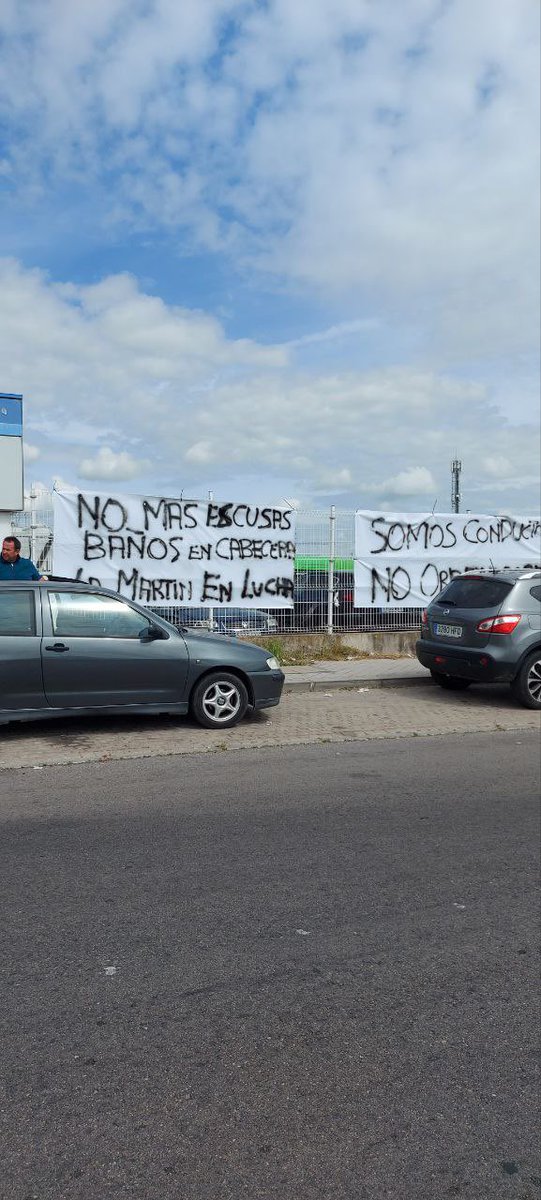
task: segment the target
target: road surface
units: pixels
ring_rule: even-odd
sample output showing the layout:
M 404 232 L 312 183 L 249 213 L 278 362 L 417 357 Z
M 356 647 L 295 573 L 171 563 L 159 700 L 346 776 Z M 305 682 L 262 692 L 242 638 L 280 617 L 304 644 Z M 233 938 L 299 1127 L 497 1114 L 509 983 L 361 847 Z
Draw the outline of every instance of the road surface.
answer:
M 2 877 L 0 1183 L 1 1200 L 350 1200 L 539 1200 L 541 1189 L 536 1113 L 539 741 L 536 733 L 527 727 L 495 732 L 372 740 L 81 763 L 0 771 L 0 864 Z

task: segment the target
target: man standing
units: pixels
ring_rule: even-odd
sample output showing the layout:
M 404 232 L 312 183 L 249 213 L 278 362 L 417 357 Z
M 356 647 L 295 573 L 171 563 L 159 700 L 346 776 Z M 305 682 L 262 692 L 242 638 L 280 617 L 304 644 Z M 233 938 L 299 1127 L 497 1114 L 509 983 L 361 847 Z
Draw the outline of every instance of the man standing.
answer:
M 20 557 L 21 541 L 15 536 L 9 535 L 4 538 L 0 558 L 0 580 L 12 580 L 16 581 L 35 580 L 44 581 L 47 577 L 42 575 L 30 559 Z

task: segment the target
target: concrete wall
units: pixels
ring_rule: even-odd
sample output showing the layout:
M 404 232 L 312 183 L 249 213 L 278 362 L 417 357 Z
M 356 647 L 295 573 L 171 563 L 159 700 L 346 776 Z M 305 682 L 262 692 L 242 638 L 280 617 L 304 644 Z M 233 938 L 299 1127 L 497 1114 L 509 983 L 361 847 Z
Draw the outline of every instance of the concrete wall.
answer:
M 357 650 L 380 656 L 387 654 L 415 654 L 415 644 L 419 636 L 419 630 L 402 630 L 390 632 L 353 632 L 341 634 L 342 643 Z
M 305 652 L 310 650 L 319 655 L 323 652 L 328 659 L 333 659 L 333 649 L 348 647 L 358 652 L 375 657 L 415 655 L 415 644 L 419 634 L 418 629 L 388 632 L 343 632 L 330 636 L 325 634 L 297 633 L 280 632 L 272 636 L 293 654 L 301 649 Z M 270 639 L 247 634 L 247 639 L 267 644 Z

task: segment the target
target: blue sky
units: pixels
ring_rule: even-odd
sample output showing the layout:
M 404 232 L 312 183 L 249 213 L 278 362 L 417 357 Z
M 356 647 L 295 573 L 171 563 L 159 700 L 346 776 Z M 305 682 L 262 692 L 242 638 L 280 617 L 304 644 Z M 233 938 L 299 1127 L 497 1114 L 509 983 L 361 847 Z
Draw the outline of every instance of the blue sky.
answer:
M 464 508 L 531 513 L 539 508 L 539 8 L 536 0 L 306 0 L 233 3 L 207 0 L 3 0 L 0 4 L 0 389 L 25 395 L 27 477 L 49 486 L 54 478 L 84 488 L 297 500 L 303 505 L 448 510 L 451 458 L 457 453 L 463 462 Z

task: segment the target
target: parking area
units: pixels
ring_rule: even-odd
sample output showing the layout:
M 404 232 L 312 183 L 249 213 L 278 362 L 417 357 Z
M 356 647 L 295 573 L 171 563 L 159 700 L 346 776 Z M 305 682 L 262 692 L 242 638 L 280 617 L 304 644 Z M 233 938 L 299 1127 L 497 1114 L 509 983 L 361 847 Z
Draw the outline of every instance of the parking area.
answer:
M 356 688 L 332 688 L 310 692 L 285 690 L 280 707 L 250 715 L 238 727 L 220 732 L 199 729 L 189 718 L 165 717 L 76 719 L 4 726 L 0 732 L 0 769 L 33 768 L 49 765 L 205 753 L 225 753 L 239 749 L 404 737 L 435 736 L 504 730 L 541 730 L 541 714 L 516 705 L 507 687 L 476 687 L 461 695 L 442 692 L 428 678 L 426 684 L 416 682 L 416 687 Z

